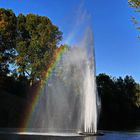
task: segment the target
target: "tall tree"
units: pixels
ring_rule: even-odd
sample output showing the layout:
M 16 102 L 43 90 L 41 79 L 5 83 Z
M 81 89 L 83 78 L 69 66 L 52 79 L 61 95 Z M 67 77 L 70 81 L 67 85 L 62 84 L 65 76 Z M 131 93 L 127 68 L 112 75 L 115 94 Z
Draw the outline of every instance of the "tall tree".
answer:
M 15 43 L 16 34 L 16 17 L 14 13 L 10 10 L 5 10 L 7 9 L 0 8 L 0 75 L 3 76 L 7 74 L 8 74 L 8 69 L 9 65 L 12 60 L 12 59 L 15 54 L 15 48 L 16 42 Z
M 53 55 L 55 51 L 57 48 L 57 46 L 62 37 L 62 33 L 59 30 L 57 26 L 53 25 L 51 21 L 46 17 L 44 16 L 40 16 L 32 14 L 28 14 L 25 16 L 21 14 L 19 14 L 17 18 L 17 29 L 18 33 L 17 40 L 17 47 L 16 45 L 17 52 L 16 63 L 18 66 L 18 72 L 23 76 L 27 76 L 29 77 L 31 81 L 35 81 L 41 79 L 43 75 L 42 75 L 47 68 L 51 62 L 53 58 Z
M 42 79 L 46 69 L 48 69 L 49 66 L 52 62 L 54 55 L 58 48 L 58 44 L 62 37 L 62 33 L 59 30 L 57 26 L 53 25 L 49 18 L 45 16 L 41 16 L 33 14 L 28 14 L 26 15 L 20 14 L 16 17 L 12 10 L 9 10 L 1 8 L 0 11 L 0 75 L 7 75 L 12 66 L 15 64 L 15 72 L 17 76 L 21 79 L 29 79 L 31 82 Z M 10 63 L 15 62 L 11 66 Z M 8 68 L 10 64 L 10 68 L 9 70 Z

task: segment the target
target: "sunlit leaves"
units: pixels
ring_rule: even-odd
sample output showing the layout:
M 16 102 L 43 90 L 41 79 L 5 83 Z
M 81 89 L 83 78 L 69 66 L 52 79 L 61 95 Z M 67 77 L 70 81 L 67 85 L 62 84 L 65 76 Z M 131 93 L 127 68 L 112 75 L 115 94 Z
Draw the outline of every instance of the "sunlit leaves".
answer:
M 62 34 L 56 26 L 52 24 L 50 20 L 46 17 L 44 16 L 40 16 L 32 14 L 28 14 L 25 16 L 21 14 L 17 17 L 17 25 L 18 29 L 17 43 L 17 54 L 18 52 L 17 59 L 17 63 L 19 68 L 22 69 L 24 68 L 24 72 L 21 74 L 26 74 L 26 72 L 30 70 L 30 75 L 29 73 L 28 78 L 33 80 L 34 81 L 42 78 L 42 73 L 46 70 L 49 65 L 49 64 L 53 58 L 53 55 L 57 47 L 58 42 L 61 40 Z
M 14 57 L 15 53 L 15 45 L 16 29 L 16 17 L 14 13 L 10 10 L 6 10 L 2 8 L 0 8 L 0 75 L 7 74 L 9 72 L 8 69 L 10 63 L 13 62 L 12 59 Z
M 128 1 L 130 5 L 131 6 L 135 8 L 139 8 L 140 6 L 140 0 L 128 0 Z
M 49 18 L 45 16 L 41 16 L 33 14 L 28 14 L 26 15 L 20 14 L 16 17 L 14 13 L 10 10 L 5 9 L 1 8 L 0 11 L 0 62 L 1 62 L 0 66 L 0 70 L 5 69 L 6 66 L 8 70 L 8 66 L 11 62 L 15 65 L 16 75 L 19 76 L 26 77 L 32 81 L 32 82 L 42 78 L 42 74 L 47 68 L 51 62 L 53 58 L 53 56 L 58 47 L 57 46 L 62 37 L 62 33 L 59 30 L 57 26 L 53 25 Z

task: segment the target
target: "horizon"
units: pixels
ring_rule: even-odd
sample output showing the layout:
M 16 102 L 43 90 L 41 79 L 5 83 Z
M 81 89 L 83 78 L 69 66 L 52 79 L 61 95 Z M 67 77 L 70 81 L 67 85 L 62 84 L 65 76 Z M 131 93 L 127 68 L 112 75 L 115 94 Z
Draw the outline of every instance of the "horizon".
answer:
M 63 0 L 59 1 L 54 1 L 48 0 L 47 2 L 42 0 L 34 2 L 33 0 L 29 1 L 26 0 L 22 1 L 16 0 L 13 2 L 9 0 L 7 1 L 0 1 L 0 8 L 12 9 L 17 16 L 20 12 L 24 14 L 31 13 L 46 16 L 52 21 L 52 23 L 59 27 L 59 28 L 63 33 L 63 39 L 61 43 L 66 43 L 69 45 L 71 45 L 78 40 L 81 32 L 77 32 L 77 27 L 81 26 L 81 23 L 84 23 L 86 18 L 89 21 L 93 31 L 94 37 L 94 43 L 96 63 L 96 74 L 105 73 L 112 76 L 119 77 L 119 76 L 123 77 L 129 75 L 133 77 L 136 82 L 140 82 L 140 78 L 139 74 L 140 68 L 140 40 L 136 37 L 138 36 L 138 32 L 133 24 L 131 20 L 131 16 L 135 14 L 134 9 L 129 6 L 127 0 L 124 1 L 120 0 L 113 2 L 109 0 L 107 4 L 104 0 L 102 3 L 96 0 L 92 1 L 93 0 L 88 0 L 88 2 L 84 0 L 77 0 L 67 1 Z M 71 36 L 71 40 L 69 36 Z

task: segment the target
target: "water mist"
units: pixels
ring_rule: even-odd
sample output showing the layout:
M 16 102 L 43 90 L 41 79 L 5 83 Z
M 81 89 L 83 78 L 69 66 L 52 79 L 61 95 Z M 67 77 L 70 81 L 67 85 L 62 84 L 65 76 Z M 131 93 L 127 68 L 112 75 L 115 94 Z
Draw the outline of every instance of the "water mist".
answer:
M 49 80 L 46 84 L 43 90 L 38 104 L 36 108 L 37 108 L 33 115 L 28 131 L 32 132 L 51 133 L 75 133 L 79 132 L 96 133 L 97 131 L 97 98 L 95 69 L 95 65 L 93 45 L 93 39 L 92 30 L 89 28 L 87 28 L 80 42 L 76 46 L 68 47 L 63 54 L 61 58 L 53 72 Z

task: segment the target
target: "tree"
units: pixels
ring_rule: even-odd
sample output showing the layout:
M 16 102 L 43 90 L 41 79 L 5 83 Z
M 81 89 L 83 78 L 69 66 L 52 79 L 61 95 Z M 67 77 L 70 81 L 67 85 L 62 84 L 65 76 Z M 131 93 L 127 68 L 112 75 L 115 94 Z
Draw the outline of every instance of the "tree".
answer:
M 15 80 L 20 83 L 22 83 L 28 87 L 29 83 L 33 84 L 34 82 L 39 81 L 43 78 L 46 72 L 46 71 L 54 60 L 57 52 L 62 46 L 58 47 L 59 43 L 59 42 L 62 38 L 62 34 L 59 30 L 57 26 L 53 25 L 49 18 L 45 16 L 41 16 L 33 14 L 28 14 L 26 15 L 20 14 L 16 17 L 12 10 L 0 8 L 0 87 L 5 87 L 7 79 L 8 80 L 11 76 L 11 79 Z
M 16 17 L 14 13 L 10 10 L 6 10 L 2 8 L 0 8 L 0 76 L 3 77 L 1 76 L 6 76 L 9 72 L 8 68 L 10 63 L 11 63 L 13 58 L 15 54 L 15 47 L 16 43 L 15 45 L 16 31 Z
M 122 125 L 118 122 L 120 122 L 139 119 L 139 115 L 140 115 L 139 111 L 140 103 L 140 85 L 137 83 L 135 81 L 132 76 L 125 76 L 124 78 L 120 77 L 118 78 L 109 76 L 106 74 L 102 73 L 97 76 L 97 85 L 99 96 L 100 94 L 102 108 L 101 113 L 101 123 L 107 127 L 109 127 L 108 121 L 112 121 L 113 126 L 110 123 L 110 127 L 112 127 L 116 126 L 121 127 L 118 125 Z
M 99 93 L 102 98 L 107 98 L 108 100 L 113 92 L 113 88 L 114 86 L 113 79 L 112 81 L 111 77 L 104 73 L 102 73 L 98 75 L 97 78 L 97 86 Z
M 16 29 L 16 17 L 14 13 L 10 10 L 6 10 L 2 8 L 0 8 L 0 89 L 2 89 L 6 88 L 7 82 L 6 84 L 7 76 L 10 72 L 9 68 L 10 64 L 14 63 L 13 62 L 13 59 L 15 55 L 15 45 Z
M 135 104 L 139 109 L 140 107 L 140 84 L 136 84 L 136 89 L 135 100 Z
M 62 33 L 59 30 L 57 26 L 53 25 L 51 21 L 46 17 L 44 16 L 40 16 L 32 14 L 28 14 L 25 16 L 21 14 L 19 14 L 17 18 L 17 33 L 18 31 L 17 39 L 17 47 L 16 45 L 17 52 L 16 63 L 18 67 L 18 73 L 23 76 L 28 76 L 28 77 L 31 81 L 31 82 L 42 79 L 43 75 L 43 74 L 47 68 L 50 64 L 53 58 L 53 56 L 55 52 L 58 48 L 57 46 L 62 37 Z

